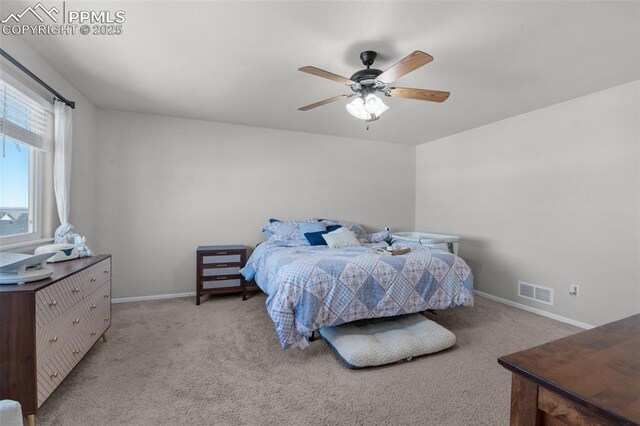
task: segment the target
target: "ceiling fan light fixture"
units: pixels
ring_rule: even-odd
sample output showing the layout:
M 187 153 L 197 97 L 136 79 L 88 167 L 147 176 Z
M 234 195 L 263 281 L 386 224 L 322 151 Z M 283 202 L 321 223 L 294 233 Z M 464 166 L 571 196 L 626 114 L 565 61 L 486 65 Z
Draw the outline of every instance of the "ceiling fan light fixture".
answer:
M 382 101 L 379 97 L 374 94 L 368 94 L 364 101 L 364 107 L 367 112 L 374 115 L 378 116 L 388 108 Z
M 373 114 L 378 115 L 377 112 L 381 109 L 383 104 L 379 97 L 370 92 L 364 100 L 364 108 L 369 114 Z
M 359 119 L 366 120 L 371 119 L 371 115 L 365 108 L 365 104 L 364 100 L 360 97 L 356 97 L 353 101 L 347 104 L 346 107 L 347 111 L 353 116 Z

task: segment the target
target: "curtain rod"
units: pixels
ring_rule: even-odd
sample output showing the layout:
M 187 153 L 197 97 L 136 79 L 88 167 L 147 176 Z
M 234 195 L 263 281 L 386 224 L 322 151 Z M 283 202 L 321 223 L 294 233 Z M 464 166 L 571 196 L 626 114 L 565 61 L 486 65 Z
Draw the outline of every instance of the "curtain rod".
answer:
M 28 69 L 3 49 L 0 48 L 0 55 L 1 55 L 14 65 L 47 90 L 51 93 L 57 98 L 73 109 L 75 109 L 75 102 L 67 99 L 55 90 L 34 74 Z

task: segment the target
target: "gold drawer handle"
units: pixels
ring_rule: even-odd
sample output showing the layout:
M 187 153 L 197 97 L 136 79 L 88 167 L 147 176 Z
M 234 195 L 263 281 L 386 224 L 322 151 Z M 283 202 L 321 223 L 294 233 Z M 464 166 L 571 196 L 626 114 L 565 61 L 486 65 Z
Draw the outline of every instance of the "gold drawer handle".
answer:
M 56 336 L 53 337 L 48 340 L 51 342 L 56 342 L 58 341 L 58 337 Z
M 229 253 L 227 252 L 218 252 L 215 254 L 220 255 L 226 255 Z
M 57 301 L 55 300 L 48 302 L 48 304 L 50 307 L 53 306 L 57 306 Z
M 71 291 L 74 293 L 76 293 L 80 292 L 80 289 L 79 288 L 75 288 Z
M 109 319 L 111 318 L 108 317 L 104 318 L 105 323 L 106 322 L 110 320 Z
M 91 305 L 90 306 L 91 309 L 94 309 L 98 306 L 95 304 Z
M 77 324 L 81 321 L 79 320 L 81 319 L 77 318 L 73 320 L 73 324 Z
M 94 277 L 93 277 L 89 280 L 92 282 L 96 282 L 97 279 Z
M 104 295 L 104 298 L 107 298 L 111 295 L 108 293 Z
M 219 268 L 226 267 L 229 265 L 227 264 L 218 264 L 217 267 Z
M 225 276 L 220 276 L 215 278 L 217 279 L 215 280 L 223 280 L 228 278 Z
M 77 355 L 81 352 L 80 351 L 79 349 L 75 349 L 74 351 L 73 349 L 73 354 L 76 355 Z
M 51 374 L 50 375 L 51 378 L 57 378 L 59 374 L 57 371 Z
M 108 274 L 109 272 L 109 270 L 104 270 L 103 273 Z

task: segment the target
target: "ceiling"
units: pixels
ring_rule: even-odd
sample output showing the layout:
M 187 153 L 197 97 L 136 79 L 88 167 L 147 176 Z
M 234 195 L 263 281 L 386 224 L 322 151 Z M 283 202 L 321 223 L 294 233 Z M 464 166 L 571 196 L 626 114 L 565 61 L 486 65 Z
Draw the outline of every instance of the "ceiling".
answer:
M 127 19 L 121 36 L 39 36 L 25 40 L 98 107 L 289 130 L 416 145 L 640 78 L 640 2 L 481 2 L 324 2 L 219 2 L 138 1 L 118 2 L 66 2 L 78 9 L 125 10 Z M 424 50 L 436 60 L 397 81 L 398 86 L 451 91 L 451 98 L 442 104 L 403 99 L 384 99 L 391 108 L 367 131 L 363 122 L 348 115 L 343 101 L 302 113 L 296 108 L 351 90 L 337 83 L 296 71 L 300 66 L 311 65 L 348 77 L 362 66 L 357 56 L 364 50 L 375 50 L 380 54 L 374 66 L 383 70 L 414 50 Z M 16 6 L 5 2 L 5 12 Z

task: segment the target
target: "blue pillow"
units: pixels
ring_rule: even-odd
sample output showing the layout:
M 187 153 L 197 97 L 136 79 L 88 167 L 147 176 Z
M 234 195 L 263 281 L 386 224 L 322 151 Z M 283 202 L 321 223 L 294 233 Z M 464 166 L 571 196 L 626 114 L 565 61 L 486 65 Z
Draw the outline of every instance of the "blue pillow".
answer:
M 342 227 L 341 225 L 330 225 L 326 227 L 327 232 L 332 232 Z
M 299 228 L 299 229 L 302 234 L 319 232 L 328 230 L 327 229 L 326 224 L 325 224 L 321 222 L 307 222 L 303 223 L 300 223 Z
M 326 231 L 320 231 L 316 232 L 304 233 L 304 235 L 307 240 L 311 246 L 327 245 L 326 241 L 324 240 L 323 235 L 329 233 Z

